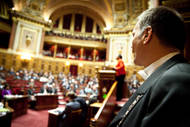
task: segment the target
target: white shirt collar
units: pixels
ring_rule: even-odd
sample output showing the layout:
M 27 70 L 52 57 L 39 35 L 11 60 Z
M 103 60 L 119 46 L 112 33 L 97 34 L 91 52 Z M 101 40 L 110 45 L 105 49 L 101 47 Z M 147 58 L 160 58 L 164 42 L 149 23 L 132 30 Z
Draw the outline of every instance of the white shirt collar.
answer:
M 180 53 L 178 50 L 177 52 L 173 52 L 166 55 L 162 57 L 148 66 L 143 70 L 139 71 L 138 74 L 141 75 L 144 80 L 146 80 L 157 68 L 172 57 Z

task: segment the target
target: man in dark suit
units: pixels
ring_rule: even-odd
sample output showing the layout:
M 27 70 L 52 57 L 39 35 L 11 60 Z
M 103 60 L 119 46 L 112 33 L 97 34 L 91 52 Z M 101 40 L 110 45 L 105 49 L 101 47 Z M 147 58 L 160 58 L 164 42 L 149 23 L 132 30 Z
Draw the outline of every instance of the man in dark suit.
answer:
M 74 99 L 75 101 L 80 103 L 80 109 L 82 109 L 81 116 L 81 123 L 84 123 L 86 119 L 88 110 L 88 107 L 85 99 L 81 97 L 78 97 Z
M 47 94 L 48 94 L 52 93 L 52 89 L 46 84 L 44 84 L 40 89 L 40 93 Z
M 132 47 L 134 55 L 134 63 L 145 67 L 143 74 L 145 81 L 130 98 L 128 102 L 124 106 L 110 124 L 109 127 L 190 127 L 190 106 L 189 102 L 190 94 L 190 64 L 188 64 L 186 59 L 183 57 L 182 52 L 186 40 L 184 24 L 183 20 L 179 14 L 175 11 L 171 9 L 164 7 L 158 7 L 149 9 L 142 13 L 138 18 L 137 24 L 135 26 L 132 33 L 133 36 L 132 41 Z
M 49 87 L 48 92 L 52 94 L 57 94 L 57 88 L 55 84 L 54 84 L 50 86 Z
M 77 97 L 76 96 L 74 92 L 68 92 L 66 96 L 68 97 L 69 101 L 66 105 L 65 109 L 61 114 L 62 118 L 62 122 L 60 122 L 60 127 L 64 126 L 62 125 L 70 127 L 71 126 L 73 125 L 69 125 L 71 124 L 66 122 L 68 122 L 66 118 L 68 117 L 68 114 L 69 116 L 71 112 L 74 111 L 81 109 L 80 118 L 79 120 L 78 118 L 78 123 L 79 122 L 81 123 L 77 125 L 79 127 L 83 125 L 85 121 L 87 113 L 87 106 L 85 100 L 83 98 Z M 73 121 L 73 122 L 77 122 L 77 121 Z
M 27 91 L 28 95 L 31 96 L 35 94 L 35 89 L 33 85 L 30 85 Z
M 67 96 L 69 100 L 67 101 L 69 101 L 66 105 L 64 112 L 63 112 L 65 115 L 69 113 L 73 110 L 77 110 L 81 108 L 80 102 L 76 101 L 76 96 L 74 92 L 68 92 L 66 96 L 66 98 Z

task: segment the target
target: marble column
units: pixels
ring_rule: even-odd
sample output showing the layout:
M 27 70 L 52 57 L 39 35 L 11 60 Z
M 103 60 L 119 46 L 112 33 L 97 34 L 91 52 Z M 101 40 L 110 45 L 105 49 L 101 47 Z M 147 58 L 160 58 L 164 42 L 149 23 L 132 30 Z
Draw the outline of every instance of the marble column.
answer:
M 83 15 L 82 25 L 81 30 L 82 33 L 85 33 L 86 23 L 86 17 L 87 16 Z
M 13 48 L 13 44 L 16 32 L 16 29 L 18 22 L 13 20 L 12 30 L 11 31 L 11 35 L 9 41 L 9 49 L 12 50 Z
M 93 61 L 96 61 L 96 56 L 97 50 L 95 48 L 93 51 Z
M 83 59 L 83 56 L 84 48 L 81 48 L 80 51 L 80 59 Z
M 93 25 L 93 31 L 92 29 L 93 34 L 96 34 L 97 32 L 96 22 L 94 20 Z
M 59 21 L 58 28 L 60 30 L 64 29 L 63 28 L 63 17 L 62 15 Z
M 57 48 L 57 44 L 55 44 L 54 47 L 54 52 L 53 57 L 56 58 Z
M 70 31 L 73 32 L 74 32 L 75 19 L 75 14 L 72 14 L 71 22 Z

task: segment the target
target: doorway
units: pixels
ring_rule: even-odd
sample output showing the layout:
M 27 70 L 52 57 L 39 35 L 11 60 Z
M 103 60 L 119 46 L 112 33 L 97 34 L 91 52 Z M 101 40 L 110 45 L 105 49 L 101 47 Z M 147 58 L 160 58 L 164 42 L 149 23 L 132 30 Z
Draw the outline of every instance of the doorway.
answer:
M 78 72 L 78 66 L 76 65 L 70 65 L 70 71 L 71 75 L 76 76 L 77 76 Z

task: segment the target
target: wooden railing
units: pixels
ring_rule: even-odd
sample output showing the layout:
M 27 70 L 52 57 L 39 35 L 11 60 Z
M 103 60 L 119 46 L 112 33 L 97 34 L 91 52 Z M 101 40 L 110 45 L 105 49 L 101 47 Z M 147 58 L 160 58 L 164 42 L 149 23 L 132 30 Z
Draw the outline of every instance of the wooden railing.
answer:
M 90 127 L 106 127 L 113 118 L 114 116 L 114 111 L 116 104 L 116 88 L 117 82 L 114 82 L 114 83 L 111 87 L 107 95 L 102 104 L 102 105 L 97 112 L 94 117 L 95 118 L 91 118 L 90 123 Z

